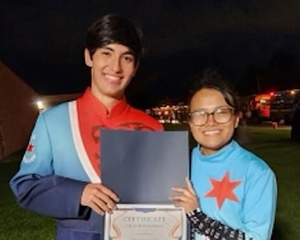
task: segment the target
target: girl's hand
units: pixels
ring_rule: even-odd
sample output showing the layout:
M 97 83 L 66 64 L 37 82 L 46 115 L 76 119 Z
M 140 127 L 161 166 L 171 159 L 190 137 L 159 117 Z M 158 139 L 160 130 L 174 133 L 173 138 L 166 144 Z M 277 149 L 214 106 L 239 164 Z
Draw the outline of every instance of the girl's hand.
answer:
M 172 200 L 173 200 L 176 207 L 182 207 L 185 211 L 185 213 L 191 212 L 199 207 L 199 203 L 198 198 L 196 194 L 188 177 L 185 178 L 187 188 L 177 187 L 173 187 L 172 190 L 177 193 L 176 195 L 172 195 L 168 198 Z

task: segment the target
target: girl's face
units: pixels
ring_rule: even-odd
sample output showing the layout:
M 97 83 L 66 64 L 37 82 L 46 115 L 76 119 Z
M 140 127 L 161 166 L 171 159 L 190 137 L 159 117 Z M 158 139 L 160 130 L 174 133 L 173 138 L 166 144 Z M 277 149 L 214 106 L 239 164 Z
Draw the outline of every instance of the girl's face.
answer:
M 204 88 L 195 93 L 191 100 L 190 105 L 190 113 L 194 113 L 190 117 L 189 124 L 192 134 L 194 138 L 201 146 L 201 150 L 202 154 L 207 155 L 215 153 L 221 149 L 229 143 L 234 133 L 235 128 L 238 126 L 238 117 L 234 112 L 232 108 L 226 102 L 222 94 L 218 90 Z M 206 117 L 207 116 L 207 121 L 203 121 Z M 208 114 L 205 113 L 212 113 Z

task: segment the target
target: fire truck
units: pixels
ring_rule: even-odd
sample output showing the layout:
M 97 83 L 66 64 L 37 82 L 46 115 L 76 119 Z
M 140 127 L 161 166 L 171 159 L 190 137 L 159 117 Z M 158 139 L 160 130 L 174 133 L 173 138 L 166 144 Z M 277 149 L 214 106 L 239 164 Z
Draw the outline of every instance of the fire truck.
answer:
M 247 122 L 256 123 L 261 123 L 262 121 L 269 120 L 270 118 L 270 98 L 271 98 L 269 93 L 266 93 L 262 94 L 256 94 L 248 96 L 246 96 L 240 99 L 240 100 L 242 104 L 242 110 L 244 115 Z
M 270 117 L 270 98 L 271 100 L 270 94 L 258 94 L 254 96 L 252 102 L 252 106 L 251 108 L 257 112 L 257 117 L 261 120 L 268 120 Z
M 290 90 L 286 90 L 274 92 L 271 93 L 270 112 L 270 119 L 274 122 L 276 122 L 280 124 L 290 124 L 292 111 L 295 102 L 300 96 L 300 89 L 288 89 Z

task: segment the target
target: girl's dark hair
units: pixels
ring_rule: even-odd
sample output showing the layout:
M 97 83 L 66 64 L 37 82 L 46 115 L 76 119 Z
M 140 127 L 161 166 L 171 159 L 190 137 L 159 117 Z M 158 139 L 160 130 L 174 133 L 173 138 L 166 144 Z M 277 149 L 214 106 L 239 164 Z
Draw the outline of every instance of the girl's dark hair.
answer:
M 225 78 L 215 71 L 207 70 L 206 70 L 202 76 L 197 78 L 192 89 L 189 101 L 190 102 L 193 96 L 199 91 L 203 89 L 213 89 L 221 93 L 225 99 L 226 103 L 234 109 L 235 113 L 238 113 L 240 108 L 239 103 L 239 99 L 237 94 L 234 88 Z
M 92 23 L 87 32 L 85 43 L 85 48 L 89 51 L 91 58 L 97 49 L 113 43 L 118 43 L 128 47 L 132 51 L 135 58 L 135 64 L 137 65 L 140 60 L 143 50 L 142 38 L 142 34 L 141 30 L 136 27 L 133 22 L 123 16 L 116 14 L 109 14 L 104 16 Z

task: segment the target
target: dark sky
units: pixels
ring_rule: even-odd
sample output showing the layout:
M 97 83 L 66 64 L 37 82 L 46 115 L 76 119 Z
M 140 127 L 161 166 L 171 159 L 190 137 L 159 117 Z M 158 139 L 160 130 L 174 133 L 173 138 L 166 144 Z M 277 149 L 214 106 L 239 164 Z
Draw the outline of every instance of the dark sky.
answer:
M 134 20 L 142 28 L 149 51 L 147 56 L 143 60 L 138 74 L 132 85 L 137 96 L 145 96 L 145 90 L 148 97 L 154 98 L 186 96 L 192 79 L 206 68 L 214 68 L 225 74 L 234 82 L 241 93 L 245 94 L 279 88 L 299 87 L 300 43 L 300 0 L 190 0 L 186 1 L 172 0 L 151 0 L 147 1 L 129 0 L 75 0 L 71 1 L 55 0 L 32 1 L 16 0 L 5 1 L 1 0 L 0 9 L 0 60 L 34 88 L 39 94 L 71 93 L 83 91 L 89 83 L 88 69 L 83 64 L 83 44 L 87 27 L 93 20 L 107 13 L 120 13 Z

